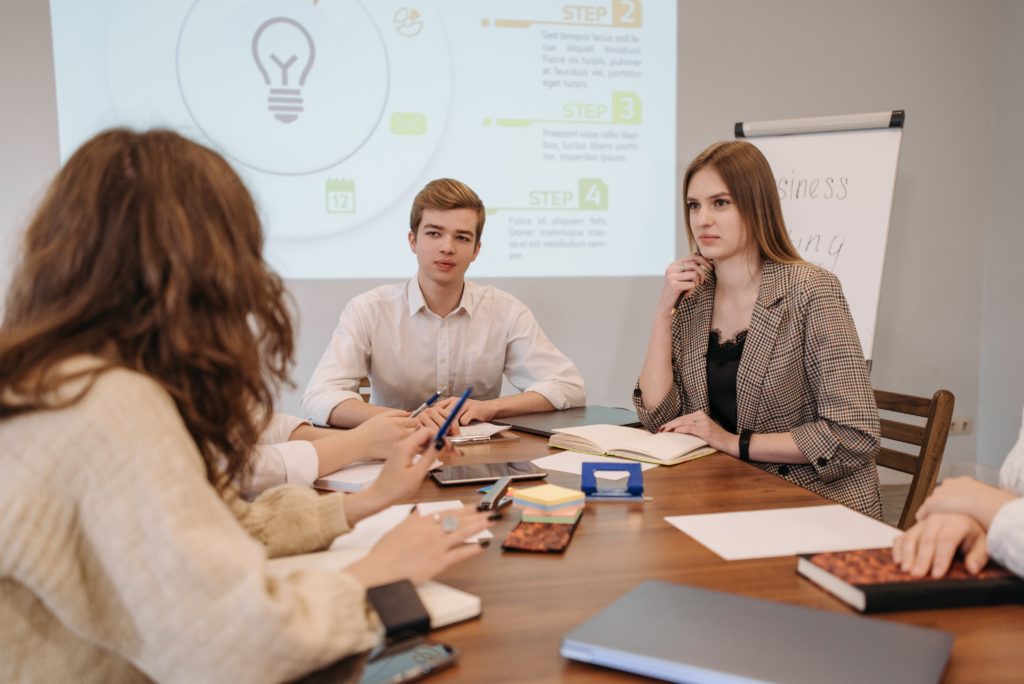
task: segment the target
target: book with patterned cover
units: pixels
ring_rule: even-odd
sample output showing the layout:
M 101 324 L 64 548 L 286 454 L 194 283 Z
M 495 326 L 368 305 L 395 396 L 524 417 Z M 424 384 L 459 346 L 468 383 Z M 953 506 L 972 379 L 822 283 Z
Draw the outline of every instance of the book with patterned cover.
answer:
M 942 608 L 1024 602 L 1024 581 L 1000 566 L 990 563 L 976 575 L 971 575 L 960 558 L 956 559 L 944 578 L 934 579 L 929 576 L 918 578 L 902 571 L 892 558 L 891 549 L 883 548 L 801 555 L 796 571 L 861 612 L 874 612 Z
M 502 545 L 502 549 L 533 552 L 560 553 L 566 549 L 576 528 L 576 524 L 537 523 L 533 522 L 520 522 L 508 535 Z

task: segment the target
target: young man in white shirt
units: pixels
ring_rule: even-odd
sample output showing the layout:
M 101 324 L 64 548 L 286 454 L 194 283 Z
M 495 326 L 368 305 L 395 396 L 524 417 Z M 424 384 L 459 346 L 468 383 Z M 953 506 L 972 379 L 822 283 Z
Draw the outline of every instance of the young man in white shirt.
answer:
M 465 387 L 472 387 L 472 398 L 465 403 L 456 423 L 463 425 L 504 416 L 569 408 L 586 404 L 583 381 L 576 367 L 549 341 L 528 308 L 507 292 L 465 281 L 466 270 L 479 254 L 485 216 L 483 203 L 472 189 L 457 180 L 439 179 L 427 184 L 413 201 L 408 242 L 418 261 L 418 275 L 406 283 L 382 286 L 356 297 L 345 307 L 331 341 L 303 395 L 303 414 L 315 423 L 351 428 L 379 413 L 395 409 L 412 411 L 438 390 L 444 397 L 417 417 L 422 425 L 439 426 Z M 364 402 L 357 393 L 360 380 L 368 375 L 371 387 L 371 403 Z M 499 398 L 503 374 L 520 393 Z

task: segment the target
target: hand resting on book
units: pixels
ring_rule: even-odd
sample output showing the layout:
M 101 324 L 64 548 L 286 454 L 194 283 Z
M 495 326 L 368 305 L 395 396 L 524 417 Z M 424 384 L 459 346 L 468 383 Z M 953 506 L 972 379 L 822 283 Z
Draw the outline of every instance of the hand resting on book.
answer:
M 657 432 L 675 432 L 694 435 L 704 440 L 710 446 L 719 451 L 735 456 L 739 456 L 739 439 L 738 435 L 730 433 L 720 426 L 703 411 L 697 411 L 692 413 L 678 417 L 664 424 L 659 428 Z
M 969 516 L 959 513 L 934 513 L 895 540 L 892 549 L 893 558 L 903 571 L 919 578 L 929 574 L 934 578 L 940 578 L 946 574 L 957 551 L 963 552 L 966 569 L 972 574 L 976 574 L 988 563 L 987 538 L 985 531 L 978 522 Z
M 964 561 L 969 573 L 977 574 L 988 562 L 987 531 L 995 515 L 1004 505 L 1017 498 L 1014 493 L 983 483 L 968 477 L 957 477 L 944 479 L 917 511 L 917 523 L 905 534 L 895 540 L 893 547 L 893 557 L 903 570 L 919 577 L 929 574 L 935 578 L 944 577 L 958 549 L 964 555 Z

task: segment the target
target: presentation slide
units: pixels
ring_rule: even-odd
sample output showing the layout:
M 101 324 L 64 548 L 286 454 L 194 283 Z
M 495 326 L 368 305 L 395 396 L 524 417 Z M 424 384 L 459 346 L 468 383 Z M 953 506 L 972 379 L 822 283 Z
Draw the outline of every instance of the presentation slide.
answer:
M 545 0 L 421 0 L 414 4 L 376 0 L 166 0 L 157 4 L 130 0 L 51 0 L 61 155 L 66 160 L 90 135 L 113 126 L 172 128 L 225 154 L 253 192 L 265 223 L 268 261 L 286 278 L 395 278 L 408 276 L 416 266 L 406 244 L 411 199 L 431 178 L 454 177 L 475 188 L 488 209 L 480 256 L 469 273 L 474 277 L 659 275 L 675 253 L 676 212 L 680 202 L 676 179 L 676 2 L 632 0 L 596 0 L 582 5 Z

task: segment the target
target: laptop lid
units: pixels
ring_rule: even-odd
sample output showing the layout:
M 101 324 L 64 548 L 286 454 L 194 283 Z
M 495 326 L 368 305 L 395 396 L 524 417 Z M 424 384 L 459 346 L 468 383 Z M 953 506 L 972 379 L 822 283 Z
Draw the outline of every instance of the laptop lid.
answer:
M 587 406 L 556 411 L 505 417 L 491 420 L 494 424 L 509 425 L 516 430 L 549 437 L 554 429 L 561 428 L 600 424 L 618 425 L 636 427 L 641 425 L 636 412 L 629 409 L 601 406 Z
M 930 684 L 940 681 L 950 655 L 953 634 L 871 618 L 767 601 L 659 581 L 648 581 L 635 588 L 563 638 L 561 653 L 567 658 L 675 682 L 727 682 L 731 684 L 766 682 L 853 684 L 873 683 Z

